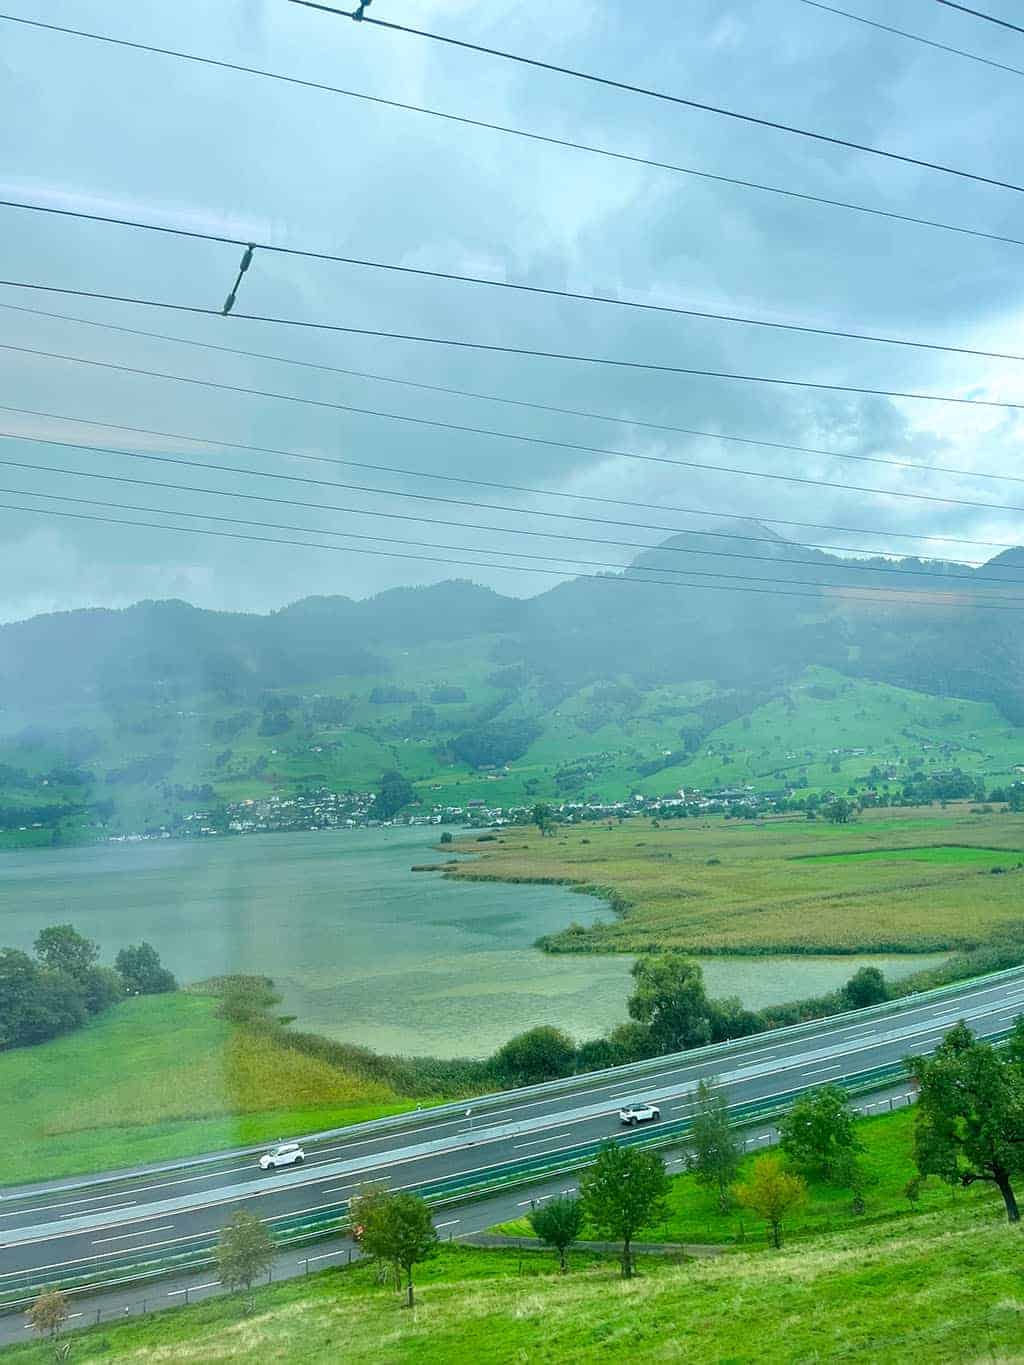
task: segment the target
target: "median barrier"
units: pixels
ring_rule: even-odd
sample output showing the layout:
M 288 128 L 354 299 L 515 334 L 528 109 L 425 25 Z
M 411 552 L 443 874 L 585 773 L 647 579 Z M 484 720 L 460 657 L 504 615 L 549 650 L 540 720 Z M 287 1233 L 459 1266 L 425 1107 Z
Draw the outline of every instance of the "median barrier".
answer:
M 143 1260 L 131 1259 L 131 1253 L 103 1259 L 103 1268 L 73 1270 L 63 1277 L 40 1276 L 38 1271 L 0 1273 L 0 1314 L 26 1308 L 43 1288 L 57 1288 L 66 1293 L 85 1293 L 204 1268 L 213 1264 L 216 1233 L 197 1234 L 191 1248 Z M 591 1164 L 605 1137 L 554 1152 L 502 1162 L 471 1172 L 443 1177 L 411 1188 L 434 1207 L 486 1198 L 503 1190 L 575 1173 Z M 349 1229 L 347 1199 L 310 1214 L 278 1215 L 269 1219 L 279 1248 L 303 1245 L 345 1234 Z M 783 1117 L 798 1096 L 821 1086 L 822 1081 L 729 1106 L 730 1125 L 740 1130 Z M 692 1132 L 692 1117 L 660 1123 L 656 1129 L 632 1131 L 617 1138 L 621 1145 L 653 1150 L 677 1146 Z M 849 1096 L 858 1096 L 885 1087 L 906 1075 L 902 1060 L 832 1078 L 828 1083 L 841 1085 Z M 1014 1029 L 1004 1028 L 979 1037 L 998 1046 L 1008 1041 Z
M 643 1077 L 668 1067 L 724 1057 L 758 1042 L 788 1041 L 845 1023 L 894 1015 L 973 990 L 1024 977 L 1024 964 L 854 1010 L 849 1010 L 718 1043 L 591 1072 L 402 1113 L 298 1136 L 294 1139 L 308 1145 L 341 1137 L 358 1139 L 433 1123 L 439 1119 L 464 1117 L 467 1107 L 472 1107 L 475 1116 L 517 1100 L 569 1094 L 605 1081 L 619 1083 Z M 72 1180 L 0 1190 L 0 1203 L 43 1190 L 61 1191 L 114 1184 L 134 1176 L 195 1169 L 260 1153 L 266 1149 L 266 1143 L 212 1154 Z

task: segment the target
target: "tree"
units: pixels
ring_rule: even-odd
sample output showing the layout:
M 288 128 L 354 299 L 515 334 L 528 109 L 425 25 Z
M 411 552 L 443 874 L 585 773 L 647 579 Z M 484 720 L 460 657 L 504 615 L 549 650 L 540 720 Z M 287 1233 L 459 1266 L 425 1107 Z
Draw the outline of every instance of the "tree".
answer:
M 503 1079 L 514 1084 L 532 1084 L 573 1074 L 576 1060 L 576 1048 L 572 1038 L 554 1026 L 541 1025 L 517 1035 L 504 1044 L 493 1056 L 493 1066 Z
M 695 961 L 679 953 L 640 956 L 633 965 L 632 973 L 636 986 L 627 1006 L 631 1018 L 648 1026 L 656 1052 L 665 1053 L 701 1045 L 713 1040 L 712 1010 L 705 991 L 702 970 Z
M 55 1354 L 60 1358 L 56 1340 L 69 1315 L 65 1296 L 57 1289 L 49 1289 L 41 1292 L 28 1310 L 27 1315 L 31 1328 L 41 1336 L 46 1335 L 54 1346 Z
M 1021 1219 L 1011 1179 L 1024 1169 L 1024 1076 L 1020 1062 L 1024 1056 L 1024 1025 L 1019 1018 L 1007 1057 L 1003 1057 L 988 1044 L 975 1039 L 963 1020 L 948 1031 L 932 1058 L 916 1057 L 907 1060 L 907 1068 L 918 1083 L 914 1144 L 915 1161 L 921 1176 L 936 1175 L 951 1185 L 969 1186 L 978 1181 L 995 1184 L 1003 1198 L 1009 1223 Z
M 856 808 L 854 803 L 844 798 L 838 798 L 833 800 L 826 806 L 825 811 L 826 818 L 833 824 L 845 824 L 850 822 L 854 815 Z
M 657 1153 L 621 1145 L 610 1138 L 600 1144 L 594 1164 L 585 1171 L 580 1181 L 580 1192 L 586 1217 L 594 1227 L 611 1238 L 622 1242 L 622 1274 L 627 1278 L 633 1274 L 631 1242 L 639 1230 L 667 1217 L 666 1197 L 668 1184 L 663 1160 Z
M 726 1212 L 729 1205 L 729 1189 L 736 1177 L 740 1159 L 740 1152 L 729 1123 L 727 1104 L 723 1096 L 715 1091 L 712 1084 L 702 1079 L 697 1088 L 697 1107 L 693 1118 L 692 1141 L 694 1149 L 690 1162 L 699 1183 L 717 1191 L 720 1210 Z
M 407 1290 L 406 1306 L 412 1307 L 414 1302 L 413 1267 L 433 1255 L 436 1249 L 437 1233 L 433 1225 L 429 1207 L 420 1196 L 412 1193 L 374 1190 L 358 1208 L 362 1231 L 358 1241 L 367 1253 L 391 1265 L 399 1282 L 404 1273 Z
M 848 1008 L 860 1008 L 884 1002 L 889 998 L 889 991 L 883 973 L 876 967 L 865 966 L 860 968 L 848 981 L 842 991 L 844 1003 Z
M 453 834 L 449 831 L 444 831 L 440 837 L 440 845 L 450 845 L 453 841 Z
M 786 1171 L 780 1158 L 776 1154 L 765 1153 L 754 1162 L 749 1178 L 735 1186 L 738 1202 L 764 1218 L 768 1225 L 773 1246 L 778 1249 L 781 1245 L 783 1224 L 787 1216 L 801 1206 L 806 1199 L 806 1185 L 803 1179 Z
M 828 1180 L 833 1180 L 849 1171 L 853 1155 L 863 1149 L 855 1133 L 856 1118 L 849 1108 L 845 1091 L 840 1086 L 829 1084 L 801 1095 L 779 1122 L 780 1146 L 797 1163 L 818 1171 Z
M 415 791 L 410 781 L 399 770 L 390 770 L 382 775 L 373 809 L 374 816 L 382 820 L 390 820 L 404 808 L 415 800 Z
M 124 993 L 124 983 L 118 972 L 108 967 L 95 966 L 91 968 L 79 979 L 82 995 L 87 1011 L 92 1014 L 100 1013 L 122 998 Z
M 239 1209 L 222 1228 L 215 1252 L 220 1280 L 230 1290 L 244 1290 L 248 1293 L 257 1277 L 271 1266 L 275 1253 L 275 1245 L 264 1225 L 256 1216 L 244 1209 Z M 249 1310 L 254 1306 L 250 1298 Z
M 42 968 L 26 954 L 16 949 L 0 949 L 0 1046 L 9 1047 L 31 1045 L 81 1027 L 86 1021 L 88 1013 L 85 984 L 64 972 Z
M 140 995 L 162 993 L 177 990 L 177 983 L 172 973 L 162 966 L 158 953 L 147 941 L 121 949 L 115 959 L 115 966 L 125 983 L 129 995 Z
M 542 802 L 537 802 L 532 809 L 531 818 L 542 836 L 553 836 L 556 828 L 556 823 L 553 809 L 549 804 Z
M 34 947 L 37 958 L 50 970 L 65 973 L 80 980 L 95 964 L 99 955 L 98 945 L 78 933 L 70 923 L 48 927 L 40 931 L 35 940 Z
M 535 1234 L 544 1244 L 555 1248 L 558 1254 L 560 1272 L 565 1273 L 568 1267 L 567 1256 L 568 1250 L 578 1238 L 583 1225 L 583 1205 L 580 1199 L 562 1196 L 551 1200 L 530 1213 L 529 1220 Z

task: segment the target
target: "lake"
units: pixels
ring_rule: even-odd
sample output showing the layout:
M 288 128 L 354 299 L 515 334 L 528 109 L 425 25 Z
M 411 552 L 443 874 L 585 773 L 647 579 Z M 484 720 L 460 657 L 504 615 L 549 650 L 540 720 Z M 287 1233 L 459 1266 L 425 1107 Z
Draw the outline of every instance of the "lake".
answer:
M 298 1026 L 383 1051 L 419 1055 L 486 1055 L 513 1034 L 539 1023 L 554 1023 L 578 1038 L 595 1037 L 626 1018 L 630 957 L 545 955 L 530 945 L 540 935 L 611 913 L 602 902 L 561 887 L 459 882 L 409 870 L 413 863 L 438 861 L 436 827 L 262 835 L 189 842 L 167 841 L 0 853 L 0 945 L 29 949 L 40 927 L 65 921 L 99 942 L 106 962 L 125 944 L 148 939 L 182 982 L 233 971 L 272 975 L 284 997 L 282 1009 L 298 1017 Z M 939 961 L 942 954 L 848 957 L 702 958 L 709 994 L 738 996 L 752 1007 L 827 991 L 843 983 L 859 965 L 876 964 L 893 977 Z

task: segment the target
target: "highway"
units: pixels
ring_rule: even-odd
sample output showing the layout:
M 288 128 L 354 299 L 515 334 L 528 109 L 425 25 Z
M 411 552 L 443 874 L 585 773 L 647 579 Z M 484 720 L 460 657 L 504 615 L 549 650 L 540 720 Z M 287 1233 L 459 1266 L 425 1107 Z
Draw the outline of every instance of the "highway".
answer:
M 340 1205 L 366 1181 L 384 1179 L 394 1188 L 417 1188 L 450 1177 L 495 1170 L 625 1132 L 617 1117 L 621 1104 L 645 1099 L 660 1104 L 663 1122 L 684 1118 L 693 1111 L 693 1093 L 699 1079 L 715 1077 L 731 1104 L 778 1097 L 930 1050 L 950 1026 L 964 1018 L 980 1037 L 1008 1028 L 1024 1009 L 1024 969 L 964 985 L 954 994 L 895 1003 L 883 1011 L 841 1016 L 795 1030 L 781 1030 L 655 1061 L 641 1079 L 621 1068 L 460 1106 L 457 1113 L 425 1111 L 390 1125 L 354 1127 L 338 1135 L 306 1143 L 306 1164 L 271 1173 L 260 1172 L 254 1155 L 226 1156 L 197 1167 L 188 1165 L 56 1188 L 0 1191 L 0 1293 L 45 1280 L 104 1270 L 127 1256 L 171 1255 L 209 1240 L 233 1211 L 244 1205 L 273 1227 Z M 440 1223 L 455 1216 L 439 1212 Z

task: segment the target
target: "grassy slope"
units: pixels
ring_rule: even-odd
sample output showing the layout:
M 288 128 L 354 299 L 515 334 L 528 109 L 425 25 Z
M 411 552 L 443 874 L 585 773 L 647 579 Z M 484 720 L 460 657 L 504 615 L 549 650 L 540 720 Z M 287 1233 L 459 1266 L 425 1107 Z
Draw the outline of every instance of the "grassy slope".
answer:
M 605 889 L 625 902 L 629 909 L 590 931 L 562 940 L 567 948 L 625 951 L 674 946 L 691 951 L 771 951 L 826 952 L 932 950 L 974 946 L 1001 932 L 1015 932 L 1019 926 L 1024 874 L 1016 866 L 1024 855 L 1024 815 L 972 814 L 966 804 L 948 807 L 885 811 L 842 827 L 788 817 L 755 823 L 714 818 L 664 823 L 638 819 L 610 829 L 601 824 L 565 828 L 554 838 L 541 838 L 534 830 L 510 832 L 503 842 L 465 844 L 481 858 L 452 872 L 457 877 L 566 882 Z M 974 860 L 899 856 L 899 850 L 954 844 L 995 851 Z M 835 860 L 813 857 L 879 849 L 893 850 L 886 858 Z M 1001 877 L 990 875 L 989 863 L 1014 869 Z
M 331 1272 L 259 1291 L 255 1315 L 244 1317 L 237 1302 L 219 1300 L 150 1319 L 91 1330 L 76 1341 L 77 1362 L 274 1361 L 281 1365 L 326 1365 L 342 1359 L 355 1365 L 497 1365 L 508 1361 L 595 1362 L 618 1358 L 698 1362 L 758 1360 L 766 1365 L 832 1361 L 941 1362 L 1020 1359 L 1024 1308 L 1020 1285 L 1021 1234 L 987 1212 L 963 1209 L 951 1216 L 929 1214 L 902 1227 L 851 1231 L 771 1253 L 762 1250 L 684 1264 L 645 1260 L 640 1278 L 623 1283 L 613 1262 L 579 1256 L 569 1277 L 558 1277 L 548 1256 L 449 1249 L 419 1272 L 419 1304 L 412 1314 L 399 1309 L 392 1290 L 376 1285 L 373 1269 Z M 40 1365 L 53 1354 L 33 1344 L 10 1349 L 11 1365 Z
M 49 722 L 61 729 L 82 725 L 96 734 L 100 748 L 86 764 L 96 775 L 93 798 L 112 797 L 119 808 L 115 824 L 131 830 L 165 822 L 175 810 L 193 810 L 197 801 L 162 794 L 163 784 L 106 783 L 106 772 L 170 748 L 177 757 L 166 782 L 187 788 L 211 782 L 225 801 L 292 792 L 303 781 L 338 789 L 373 789 L 384 769 L 397 765 L 413 780 L 426 803 L 462 804 L 477 798 L 508 805 L 543 797 L 619 799 L 637 790 L 661 795 L 683 788 L 748 785 L 756 789 L 845 789 L 875 767 L 892 767 L 897 785 L 917 761 L 927 770 L 958 766 L 997 786 L 1015 778 L 1014 765 L 1024 764 L 1024 729 L 1010 726 L 990 704 L 939 698 L 812 668 L 783 696 L 711 732 L 693 759 L 641 778 L 639 768 L 681 749 L 680 732 L 694 723 L 693 707 L 714 694 L 712 684 L 698 682 L 649 688 L 627 705 L 604 705 L 605 723 L 595 728 L 594 687 L 588 686 L 554 703 L 529 687 L 514 695 L 501 717 L 534 716 L 544 732 L 503 774 L 478 773 L 438 759 L 448 738 L 473 724 L 477 714 L 503 696 L 491 683 L 493 638 L 392 652 L 386 677 L 333 677 L 303 689 L 304 695 L 347 697 L 353 707 L 345 725 L 296 726 L 277 736 L 258 734 L 259 707 L 230 705 L 206 695 L 159 708 L 126 703 L 116 720 L 99 706 L 74 708 Z M 64 758 L 46 743 L 25 747 L 2 740 L 0 758 L 34 774 L 26 790 L 4 792 L 6 798 L 24 803 L 81 798 L 81 791 L 39 787 L 37 779 Z M 412 704 L 371 705 L 368 694 L 379 683 L 406 688 L 425 706 L 438 683 L 455 683 L 466 690 L 466 702 L 433 705 L 437 727 L 427 734 L 405 735 Z M 211 734 L 215 723 L 242 713 L 249 718 L 244 730 L 229 740 Z M 19 846 L 32 831 L 15 831 L 8 841 Z M 253 761 L 266 760 L 266 771 L 252 776 Z
M 411 1103 L 385 1088 L 268 1041 L 236 1033 L 214 1015 L 214 999 L 180 993 L 125 1001 L 75 1034 L 43 1044 L 0 1054 L 0 1144 L 4 1151 L 3 1182 L 16 1183 L 160 1160 L 373 1118 L 405 1108 Z
M 789 784 L 799 790 L 844 789 L 853 781 L 866 777 L 873 766 L 892 766 L 898 774 L 892 781 L 898 787 L 909 773 L 912 760 L 920 760 L 926 769 L 956 767 L 984 778 L 987 786 L 1000 785 L 1013 778 L 1013 766 L 1024 761 L 1024 730 L 1011 726 L 992 704 L 932 696 L 884 684 L 851 679 L 826 668 L 811 668 L 787 694 L 714 731 L 690 764 L 665 770 L 640 784 L 642 791 L 663 792 L 680 786 L 706 788 L 749 784 L 761 791 Z

